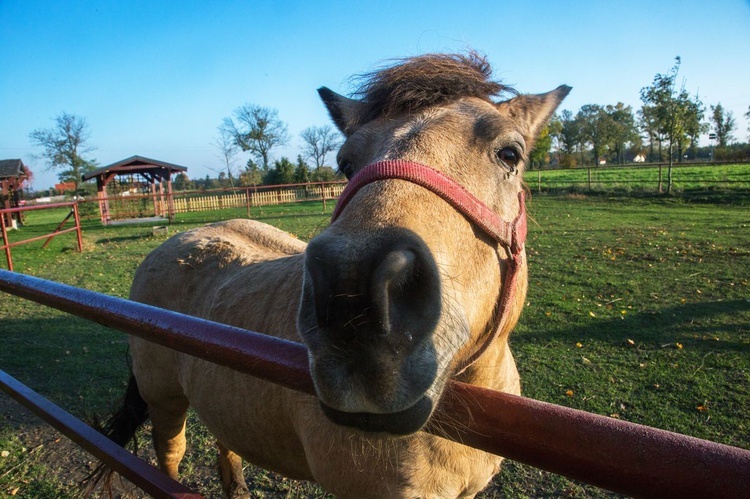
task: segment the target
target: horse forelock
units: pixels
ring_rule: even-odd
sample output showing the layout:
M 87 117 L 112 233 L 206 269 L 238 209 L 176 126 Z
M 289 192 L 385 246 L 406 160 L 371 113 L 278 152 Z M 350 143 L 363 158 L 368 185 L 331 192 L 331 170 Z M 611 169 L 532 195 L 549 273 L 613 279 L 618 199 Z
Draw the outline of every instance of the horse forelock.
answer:
M 363 104 L 358 121 L 361 125 L 379 117 L 393 117 L 400 114 L 417 112 L 426 108 L 450 103 L 464 97 L 474 97 L 489 101 L 505 92 L 516 94 L 515 90 L 499 82 L 492 79 L 492 69 L 486 58 L 472 51 L 467 54 L 431 54 L 396 60 L 395 64 L 359 77 L 360 85 L 355 94 Z

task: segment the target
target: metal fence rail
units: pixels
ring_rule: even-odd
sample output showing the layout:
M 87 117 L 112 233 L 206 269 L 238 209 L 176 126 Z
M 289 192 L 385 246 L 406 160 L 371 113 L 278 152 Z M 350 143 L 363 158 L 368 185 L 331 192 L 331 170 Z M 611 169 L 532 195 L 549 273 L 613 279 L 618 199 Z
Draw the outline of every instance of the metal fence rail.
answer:
M 432 423 L 426 430 L 438 435 L 578 480 L 632 496 L 653 497 L 746 497 L 750 486 L 750 451 L 546 403 L 452 381 Z M 306 349 L 300 344 L 41 279 L 0 270 L 0 290 L 70 313 L 154 342 L 308 394 L 315 394 L 309 372 Z
M 49 424 L 153 497 L 158 498 L 189 499 L 202 499 L 201 495 L 194 493 L 180 483 L 172 479 L 125 449 L 116 444 L 100 433 L 44 398 L 0 369 L 0 388 Z
M 78 210 L 78 206 L 76 202 L 45 205 L 29 206 L 5 209 L 0 209 L 0 232 L 3 244 L 0 247 L 5 253 L 8 269 L 12 271 L 13 267 L 11 248 L 43 239 L 46 240 L 42 247 L 46 247 L 55 236 L 71 232 L 76 232 L 77 238 L 77 248 L 78 252 L 82 252 L 82 232 Z M 63 207 L 70 208 L 70 212 L 63 220 L 53 232 L 42 236 L 33 237 L 11 243 L 8 238 L 7 227 L 5 223 L 5 214 L 16 213 L 22 213 L 30 211 L 54 208 L 60 208 Z M 74 217 L 74 226 L 67 229 L 62 229 L 70 217 Z

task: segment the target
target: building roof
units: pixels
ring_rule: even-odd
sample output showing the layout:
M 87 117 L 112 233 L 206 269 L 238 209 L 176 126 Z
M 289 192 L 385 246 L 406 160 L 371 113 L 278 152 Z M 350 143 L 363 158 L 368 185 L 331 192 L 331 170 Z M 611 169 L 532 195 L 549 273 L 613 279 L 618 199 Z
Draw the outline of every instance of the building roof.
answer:
M 7 159 L 3 160 L 0 160 L 0 178 L 19 177 L 25 174 L 22 169 L 24 165 L 21 159 Z
M 188 170 L 186 167 L 144 157 L 136 155 L 131 157 L 103 167 L 87 173 L 83 175 L 82 180 L 87 180 L 111 173 L 116 174 L 144 173 L 160 169 L 166 170 L 170 173 L 184 172 Z

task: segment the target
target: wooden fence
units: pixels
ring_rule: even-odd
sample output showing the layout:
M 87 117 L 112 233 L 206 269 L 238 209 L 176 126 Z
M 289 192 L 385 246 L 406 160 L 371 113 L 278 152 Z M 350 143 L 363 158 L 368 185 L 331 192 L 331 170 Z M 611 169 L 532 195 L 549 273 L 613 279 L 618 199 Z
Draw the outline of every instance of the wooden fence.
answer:
M 86 218 L 101 217 L 103 223 L 107 224 L 117 220 L 134 220 L 155 217 L 163 217 L 171 219 L 177 213 L 212 211 L 233 208 L 246 208 L 249 212 L 252 207 L 256 207 L 313 201 L 322 201 L 325 207 L 327 201 L 337 200 L 347 183 L 342 181 L 299 184 L 262 186 L 177 192 L 166 194 L 161 193 L 140 195 L 114 196 L 106 198 L 96 198 L 80 201 L 82 216 Z M 95 205 L 107 206 L 106 214 L 102 214 Z
M 196 192 L 179 193 L 173 194 L 175 213 L 219 210 L 229 208 L 255 207 L 313 201 L 323 201 L 337 199 L 345 187 L 345 183 L 338 182 L 334 183 L 325 183 L 303 184 L 284 186 L 273 186 L 247 187 L 239 191 L 222 192 L 208 191 L 208 193 Z

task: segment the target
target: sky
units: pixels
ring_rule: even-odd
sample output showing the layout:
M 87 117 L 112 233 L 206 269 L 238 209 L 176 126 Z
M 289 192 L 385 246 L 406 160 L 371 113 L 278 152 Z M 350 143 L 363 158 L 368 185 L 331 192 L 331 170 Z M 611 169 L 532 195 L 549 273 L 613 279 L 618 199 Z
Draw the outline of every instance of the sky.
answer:
M 471 48 L 489 57 L 496 78 L 524 93 L 541 93 L 566 83 L 574 88 L 560 108 L 577 112 L 582 105 L 624 103 L 640 109 L 639 89 L 651 84 L 656 73 L 668 73 L 678 55 L 682 60 L 678 80 L 707 106 L 720 103 L 735 116 L 737 141 L 748 141 L 746 113 L 750 104 L 750 0 L 578 1 L 435 0 L 425 1 L 216 1 L 54 1 L 0 0 L 0 159 L 22 159 L 34 174 L 33 189 L 43 190 L 57 183 L 57 172 L 50 171 L 28 137 L 33 130 L 54 127 L 54 118 L 63 112 L 85 118 L 89 133 L 90 158 L 102 167 L 137 154 L 187 167 L 190 178 L 216 177 L 222 164 L 215 142 L 221 121 L 246 102 L 276 109 L 293 137 L 288 146 L 271 151 L 274 159 L 285 156 L 294 161 L 301 150 L 300 131 L 330 122 L 315 90 L 323 85 L 345 95 L 354 91 L 352 76 L 374 70 L 394 59 L 434 52 L 465 52 Z

